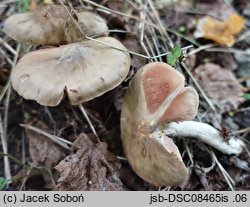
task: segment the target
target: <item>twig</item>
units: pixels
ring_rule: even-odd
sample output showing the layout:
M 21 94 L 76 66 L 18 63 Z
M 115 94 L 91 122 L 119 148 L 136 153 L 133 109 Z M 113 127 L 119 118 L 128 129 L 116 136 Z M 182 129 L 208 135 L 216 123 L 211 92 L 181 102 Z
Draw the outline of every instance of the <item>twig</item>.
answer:
M 212 103 L 205 93 L 202 89 L 200 85 L 193 76 L 191 72 L 189 70 L 184 63 L 181 63 L 182 66 L 191 78 L 197 88 L 200 92 L 202 96 L 203 96 L 205 100 L 214 112 L 216 112 L 214 105 Z
M 125 161 L 127 161 L 127 158 L 121 156 L 117 156 L 116 155 L 117 159 Z
M 96 138 L 98 142 L 101 142 L 99 137 L 94 127 L 87 114 L 83 106 L 82 105 L 82 104 L 77 105 L 79 106 L 79 108 L 84 116 L 86 120 L 87 121 L 90 128 Z
M 150 7 L 153 12 L 153 14 L 159 26 L 159 31 L 162 35 L 162 36 L 167 38 L 169 46 L 172 48 L 174 47 L 174 43 L 173 42 L 166 31 L 160 18 L 156 9 L 155 8 L 153 3 L 152 0 L 147 0 L 147 3 L 148 1 Z
M 33 131 L 46 137 L 47 138 L 48 138 L 52 141 L 65 148 L 66 149 L 70 150 L 70 147 L 69 149 L 68 145 L 72 146 L 73 144 L 73 143 L 69 141 L 55 135 L 53 135 L 42 130 L 36 127 L 24 124 L 21 124 L 19 125 L 29 130 Z
M 0 52 L 10 65 L 13 66 L 13 62 L 12 61 L 8 56 L 5 51 L 1 48 L 0 47 Z
M 233 131 L 232 134 L 237 135 L 238 134 L 242 134 L 248 132 L 250 132 L 250 127 L 248 127 L 237 131 Z
M 0 39 L 0 44 L 1 44 L 15 56 L 17 55 L 16 49 L 15 51 L 6 41 L 4 41 L 1 37 Z
M 104 6 L 98 4 L 92 1 L 86 0 L 80 0 L 83 2 L 89 3 L 89 4 L 101 9 L 102 9 L 109 12 L 109 13 L 113 13 L 123 16 L 128 17 L 130 18 L 141 22 L 141 19 L 138 18 L 134 16 L 130 15 L 114 10 L 108 8 Z
M 210 152 L 212 156 L 219 168 L 227 183 L 231 190 L 234 191 L 235 189 L 234 190 L 235 183 L 233 179 L 231 177 L 227 172 L 223 166 L 221 165 L 213 151 L 211 150 Z
M 10 88 L 10 77 L 2 92 L 1 91 L 0 100 L 1 101 L 7 90 L 7 95 L 5 103 L 4 120 L 4 127 L 3 124 L 1 114 L 0 115 L 0 128 L 1 140 L 3 148 L 3 153 L 8 154 L 7 134 L 8 120 L 8 110 L 9 106 Z M 10 165 L 8 156 L 4 156 L 4 163 L 5 177 L 9 184 L 10 182 L 11 184 L 11 176 Z M 12 68 L 11 70 L 12 72 L 13 68 L 15 65 L 16 64 L 19 53 L 20 48 L 20 44 L 18 44 L 17 47 L 13 62 Z
M 0 103 L 3 98 L 5 94 L 10 86 L 11 82 L 11 73 L 10 75 L 10 76 L 6 84 L 1 92 L 0 97 Z M 16 55 L 14 57 L 13 64 L 11 70 L 10 74 L 11 72 L 12 73 L 14 67 L 15 67 L 18 57 L 20 49 L 21 44 L 19 42 L 17 45 L 16 51 Z
M 186 54 L 186 56 L 190 56 L 199 52 L 203 50 L 205 50 L 209 48 L 213 47 L 217 44 L 209 44 L 201 46 L 196 49 L 193 50 Z
M 4 154 L 8 154 L 8 153 L 7 136 L 6 136 L 3 125 L 1 113 L 0 115 L 0 134 L 2 146 Z M 4 170 L 5 178 L 8 182 L 8 184 L 11 183 L 11 179 L 12 175 L 11 177 L 10 165 L 8 156 L 4 156 Z
M 140 39 L 140 43 L 145 52 L 146 52 L 147 56 L 151 57 L 151 56 L 148 51 L 146 45 L 145 47 L 144 38 L 145 24 L 144 22 L 146 17 L 145 14 L 146 7 L 144 10 L 144 5 L 141 4 L 141 1 L 140 4 L 140 17 L 142 20 L 139 25 Z
M 191 163 L 191 166 L 194 166 L 194 160 L 193 162 L 192 152 L 191 154 L 190 149 L 187 143 L 187 140 L 183 139 L 185 149 L 188 155 L 189 159 Z
M 8 116 L 9 104 L 11 89 L 11 88 L 10 86 L 7 90 L 7 93 L 5 101 L 4 114 L 4 130 L 6 135 L 8 134 L 7 129 L 8 131 Z

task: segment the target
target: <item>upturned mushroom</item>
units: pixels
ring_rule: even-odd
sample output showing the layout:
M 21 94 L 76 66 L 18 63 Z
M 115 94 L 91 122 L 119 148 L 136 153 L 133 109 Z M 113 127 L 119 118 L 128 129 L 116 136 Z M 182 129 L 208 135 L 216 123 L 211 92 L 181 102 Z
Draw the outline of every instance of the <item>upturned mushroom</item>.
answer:
M 20 14 L 16 14 L 9 17 L 5 22 L 4 26 L 3 31 L 7 34 L 12 38 L 20 42 L 28 43 L 32 45 L 58 45 L 76 42 L 80 40 L 81 35 L 79 29 L 75 27 L 72 19 L 62 5 L 50 5 L 36 8 L 34 11 Z M 76 21 L 84 33 L 88 36 L 108 36 L 108 28 L 105 20 L 96 14 L 89 12 L 84 11 L 76 13 Z
M 63 98 L 67 95 L 73 105 L 75 105 L 92 99 L 101 95 L 119 85 L 126 77 L 130 67 L 130 57 L 128 53 L 123 50 L 127 49 L 116 39 L 109 37 L 96 38 L 99 42 L 88 40 L 82 41 L 84 42 L 75 43 L 53 48 L 43 49 L 31 52 L 21 58 L 13 70 L 11 78 L 13 88 L 22 96 L 26 99 L 34 100 L 42 105 L 55 106 L 59 104 Z M 112 48 L 112 47 L 119 48 L 123 51 Z
M 196 138 L 210 145 L 227 154 L 237 154 L 243 151 L 243 141 L 231 137 L 228 142 L 224 141 L 218 130 L 207 124 L 193 121 L 187 121 L 192 119 L 196 116 L 199 102 L 198 95 L 195 89 L 191 87 L 184 87 L 184 76 L 180 73 L 170 66 L 164 63 L 156 62 L 158 63 L 150 63 L 138 70 L 130 84 L 124 98 L 121 116 L 121 137 L 125 154 L 133 170 L 142 178 L 148 182 L 156 186 L 172 186 L 181 183 L 186 177 L 188 172 L 182 160 L 179 150 L 173 141 L 169 136 L 183 136 Z

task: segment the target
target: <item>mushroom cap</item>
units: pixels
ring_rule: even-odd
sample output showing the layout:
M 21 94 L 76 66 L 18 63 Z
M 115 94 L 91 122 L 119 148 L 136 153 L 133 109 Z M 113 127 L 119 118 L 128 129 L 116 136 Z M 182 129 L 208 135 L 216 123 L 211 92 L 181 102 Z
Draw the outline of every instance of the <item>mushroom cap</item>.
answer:
M 24 42 L 33 45 L 57 45 L 61 44 L 64 40 L 64 34 L 65 20 L 69 17 L 67 13 L 64 8 L 60 5 L 48 5 L 50 6 L 39 7 L 33 11 L 25 13 L 12 15 L 5 21 L 3 31 L 7 34 L 12 38 L 20 42 Z
M 3 31 L 7 34 L 12 38 L 20 42 L 24 42 L 33 45 L 61 45 L 61 44 L 77 42 L 83 38 L 78 28 L 74 24 L 72 19 L 62 5 L 50 5 L 36 8 L 34 11 L 20 14 L 16 14 L 9 17 L 5 22 L 4 26 Z M 106 22 L 98 15 L 87 11 L 83 11 L 76 14 L 78 19 L 78 23 L 85 35 L 90 36 L 108 36 L 108 28 Z
M 143 132 L 143 129 L 138 131 L 134 128 L 139 124 L 123 117 L 122 126 L 122 141 L 124 152 L 134 172 L 143 179 L 155 186 L 159 187 L 162 186 L 174 186 L 182 182 L 188 176 L 188 171 L 183 162 L 179 151 L 177 147 L 174 143 L 172 139 L 160 133 L 147 133 Z M 127 120 L 128 124 L 124 124 Z M 129 115 L 133 116 L 132 114 Z
M 85 11 L 83 11 L 76 14 L 78 19 L 78 24 L 81 29 L 85 35 L 90 36 L 99 37 L 104 36 L 109 36 L 108 27 L 106 23 L 106 22 L 103 18 L 96 14 L 91 12 Z M 66 42 L 70 43 L 75 42 L 82 39 L 83 38 L 75 24 L 71 21 L 68 21 L 65 34 L 66 34 Z
M 55 48 L 43 49 L 29 53 L 22 57 L 14 69 L 11 76 L 13 88 L 22 96 L 26 99 L 34 100 L 42 105 L 55 106 L 59 104 L 66 94 L 69 98 L 72 104 L 75 105 L 95 98 L 114 88 L 122 82 L 128 73 L 130 66 L 130 57 L 128 53 L 118 50 L 94 41 L 85 40 L 84 42 L 74 43 Z M 117 40 L 110 37 L 104 37 L 96 39 L 97 40 L 114 47 L 120 48 L 124 50 L 127 49 Z
M 188 172 L 182 160 L 178 149 L 172 140 L 161 132 L 162 125 L 167 126 L 167 122 L 189 120 L 193 118 L 197 113 L 198 105 L 199 101 L 197 92 L 191 87 L 184 87 L 184 76 L 169 65 L 160 62 L 150 63 L 139 69 L 130 83 L 129 88 L 126 93 L 123 102 L 121 117 L 121 137 L 125 154 L 133 170 L 142 178 L 148 182 L 156 186 L 161 186 L 176 185 L 183 181 L 187 176 Z

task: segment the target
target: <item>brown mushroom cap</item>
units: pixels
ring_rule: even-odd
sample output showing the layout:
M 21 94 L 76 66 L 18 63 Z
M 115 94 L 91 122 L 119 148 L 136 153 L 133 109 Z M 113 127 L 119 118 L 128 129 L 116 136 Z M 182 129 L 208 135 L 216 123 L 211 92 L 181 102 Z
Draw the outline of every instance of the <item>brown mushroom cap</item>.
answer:
M 168 125 L 165 122 L 190 120 L 196 115 L 199 101 L 197 92 L 191 87 L 184 87 L 184 76 L 166 63 L 157 63 L 150 63 L 139 69 L 130 84 L 124 98 L 121 117 L 121 136 L 125 155 L 126 155 L 130 164 L 135 172 L 142 178 L 148 182 L 156 186 L 176 185 L 183 181 L 187 175 L 187 170 L 182 160 L 178 149 L 172 140 L 161 132 L 162 124 Z
M 57 45 L 61 44 L 64 40 L 64 30 L 65 22 L 69 16 L 63 7 L 59 5 L 49 5 L 51 6 L 39 7 L 32 12 L 29 12 L 20 14 L 16 14 L 9 17 L 5 22 L 4 26 L 3 31 L 7 34 L 12 38 L 20 42 L 24 42 L 33 45 Z
M 27 99 L 35 100 L 42 105 L 55 106 L 59 104 L 66 92 L 72 104 L 75 105 L 92 99 L 105 93 L 120 84 L 126 76 L 130 67 L 130 58 L 129 54 L 93 41 L 86 40 L 82 42 L 70 44 L 55 48 L 43 49 L 29 53 L 22 57 L 14 69 L 11 77 L 13 88 L 22 96 Z M 104 37 L 96 39 L 102 42 L 125 50 L 126 48 L 116 39 L 109 37 Z
M 51 5 L 47 6 L 39 7 L 33 11 L 20 14 L 16 14 L 9 17 L 5 22 L 3 30 L 4 32 L 14 39 L 20 42 L 24 42 L 33 45 L 59 45 L 67 43 L 71 43 L 76 42 L 80 39 L 82 40 L 81 34 L 79 30 L 75 25 L 65 9 L 62 5 Z M 108 36 L 108 28 L 106 22 L 98 15 L 87 11 L 83 11 L 76 14 L 78 19 L 78 23 L 85 35 L 90 36 L 96 35 L 103 36 Z

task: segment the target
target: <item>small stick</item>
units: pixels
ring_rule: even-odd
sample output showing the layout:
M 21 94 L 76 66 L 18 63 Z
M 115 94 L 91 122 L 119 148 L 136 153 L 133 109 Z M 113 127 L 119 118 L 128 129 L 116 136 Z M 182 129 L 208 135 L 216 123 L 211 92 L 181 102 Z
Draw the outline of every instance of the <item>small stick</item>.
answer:
M 15 56 L 17 55 L 17 51 L 12 48 L 8 43 L 1 38 L 0 39 L 0 44 L 1 44 Z
M 0 115 L 0 134 L 2 146 L 4 154 L 8 154 L 7 138 L 4 130 L 1 114 Z M 12 175 L 11 177 L 10 165 L 8 156 L 4 156 L 4 169 L 5 179 L 8 181 L 7 184 L 11 183 L 11 179 Z
M 73 143 L 69 141 L 55 135 L 53 135 L 42 130 L 36 127 L 29 125 L 23 124 L 21 124 L 19 125 L 29 130 L 33 131 L 42 135 L 54 142 L 58 144 L 66 149 L 70 150 L 71 149 L 67 146 L 69 145 L 73 146 Z
M 77 105 L 79 106 L 79 108 L 84 116 L 86 120 L 87 121 L 89 126 L 91 130 L 95 136 L 98 142 L 101 142 L 99 137 L 94 127 L 87 114 L 83 106 L 82 105 L 82 104 Z
M 235 183 L 234 181 L 224 168 L 220 163 L 215 155 L 213 151 L 211 151 L 211 154 L 213 158 L 218 166 L 224 177 L 231 190 L 234 191 L 235 189 L 234 190 Z
M 184 144 L 184 148 L 185 148 L 188 155 L 189 159 L 191 163 L 191 166 L 194 166 L 194 162 L 192 156 L 193 158 L 191 151 L 190 153 L 190 149 L 187 143 L 187 140 L 183 139 Z
M 193 76 L 191 72 L 189 70 L 184 63 L 181 63 L 182 66 L 191 78 L 193 81 L 197 88 L 200 92 L 204 98 L 205 100 L 213 111 L 215 112 L 216 111 L 214 106 L 212 102 L 210 100 L 206 95 L 202 89 L 200 85 Z

